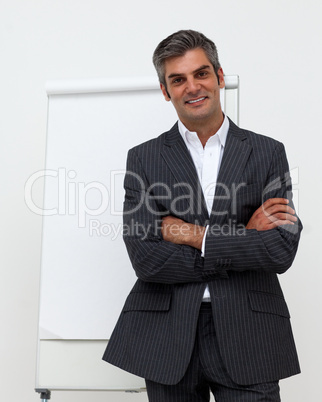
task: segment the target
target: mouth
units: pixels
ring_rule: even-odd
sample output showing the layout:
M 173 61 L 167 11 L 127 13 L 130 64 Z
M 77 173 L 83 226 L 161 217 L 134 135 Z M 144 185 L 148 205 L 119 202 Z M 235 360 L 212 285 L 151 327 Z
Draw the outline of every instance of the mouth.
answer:
M 192 100 L 186 101 L 187 104 L 195 104 L 203 101 L 207 98 L 205 97 L 200 97 L 200 98 Z

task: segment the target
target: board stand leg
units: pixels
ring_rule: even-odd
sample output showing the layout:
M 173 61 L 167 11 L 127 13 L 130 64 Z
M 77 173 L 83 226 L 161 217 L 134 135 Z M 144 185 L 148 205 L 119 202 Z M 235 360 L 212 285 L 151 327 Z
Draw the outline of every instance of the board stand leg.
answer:
M 51 391 L 47 389 L 36 389 L 34 390 L 38 393 L 40 393 L 40 398 L 42 402 L 48 402 L 46 401 L 50 400 L 51 396 Z

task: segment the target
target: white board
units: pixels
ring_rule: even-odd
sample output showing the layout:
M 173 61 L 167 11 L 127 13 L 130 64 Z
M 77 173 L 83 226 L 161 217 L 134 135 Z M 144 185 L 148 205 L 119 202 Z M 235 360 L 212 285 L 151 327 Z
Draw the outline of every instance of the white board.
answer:
M 85 363 L 86 375 L 78 377 L 76 372 L 73 379 L 62 384 L 60 379 L 66 366 L 73 367 L 77 349 L 81 355 L 103 345 L 109 339 L 125 300 L 136 279 L 122 240 L 122 226 L 123 180 L 128 149 L 142 142 L 157 136 L 171 128 L 178 118 L 171 103 L 165 102 L 155 78 L 100 80 L 53 82 L 47 84 L 48 105 L 47 152 L 45 170 L 34 175 L 27 183 L 31 191 L 35 181 L 44 176 L 45 182 L 41 275 L 37 387 L 62 388 L 82 388 L 82 379 L 86 380 L 85 388 L 91 388 Z M 227 76 L 226 81 L 226 90 L 221 93 L 223 109 L 238 124 L 238 76 Z M 106 385 L 93 381 L 93 388 L 119 389 L 118 373 L 112 387 L 113 380 L 106 381 Z M 97 372 L 91 368 L 92 377 L 98 379 L 97 374 L 100 370 L 107 375 L 107 363 L 100 363 L 103 348 L 97 357 Z M 124 381 L 122 388 L 134 388 L 132 378 L 127 386 Z M 64 352 L 69 347 L 70 355 Z M 136 387 L 142 386 L 141 379 Z

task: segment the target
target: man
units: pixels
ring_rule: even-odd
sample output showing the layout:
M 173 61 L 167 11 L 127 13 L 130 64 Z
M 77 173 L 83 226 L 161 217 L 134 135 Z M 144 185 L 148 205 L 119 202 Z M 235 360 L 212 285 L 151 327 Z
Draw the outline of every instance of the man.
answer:
M 124 240 L 138 279 L 127 299 L 103 358 L 111 363 L 146 379 L 149 400 L 154 402 L 181 401 L 209 401 L 210 389 L 217 401 L 280 401 L 278 380 L 300 372 L 289 319 L 289 314 L 277 276 L 289 269 L 295 256 L 302 226 L 293 209 L 288 165 L 283 145 L 275 140 L 239 128 L 222 113 L 219 92 L 226 85 L 214 43 L 200 33 L 189 30 L 175 33 L 161 42 L 155 50 L 153 60 L 159 77 L 161 89 L 166 101 L 171 101 L 177 112 L 179 121 L 170 131 L 129 151 L 125 181 L 124 226 Z

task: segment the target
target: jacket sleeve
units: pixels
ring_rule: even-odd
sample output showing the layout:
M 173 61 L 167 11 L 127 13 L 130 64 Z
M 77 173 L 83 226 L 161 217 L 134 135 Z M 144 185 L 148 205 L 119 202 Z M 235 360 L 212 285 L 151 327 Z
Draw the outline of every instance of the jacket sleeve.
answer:
M 156 282 L 168 284 L 195 282 L 203 282 L 205 279 L 202 274 L 204 260 L 201 256 L 201 252 L 193 247 L 179 245 L 163 240 L 161 232 L 161 224 L 162 214 L 152 197 L 149 197 L 149 188 L 150 184 L 147 179 L 144 169 L 134 148 L 128 152 L 127 169 L 124 182 L 125 194 L 123 217 L 123 238 L 133 267 L 138 278 L 144 281 L 151 282 Z
M 273 272 L 276 273 L 284 273 L 292 264 L 295 257 L 302 228 L 302 225 L 298 217 L 298 221 L 293 225 L 283 225 L 271 230 L 261 231 L 244 229 L 239 231 L 235 234 L 230 236 L 224 235 L 219 231 L 210 226 L 206 238 L 204 269 L 203 273 L 210 278 L 219 273 L 223 274 L 232 271 L 243 271 L 248 270 Z M 292 187 L 288 164 L 283 144 L 277 143 L 272 160 L 262 196 L 263 202 L 270 198 L 280 197 L 289 199 L 289 205 L 294 208 L 292 200 Z

